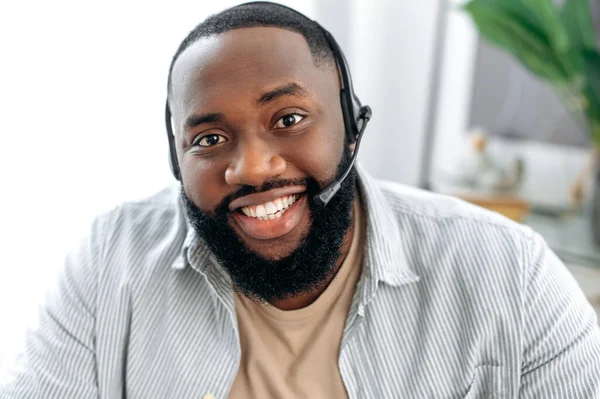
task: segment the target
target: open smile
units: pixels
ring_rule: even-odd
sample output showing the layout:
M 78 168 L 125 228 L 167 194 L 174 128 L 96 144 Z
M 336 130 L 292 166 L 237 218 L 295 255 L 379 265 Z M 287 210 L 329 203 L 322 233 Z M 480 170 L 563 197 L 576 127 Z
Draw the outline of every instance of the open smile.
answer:
M 298 226 L 301 222 L 304 215 L 308 210 L 306 196 L 303 192 L 298 194 L 285 195 L 266 202 L 254 205 L 248 205 L 237 208 L 232 214 L 234 222 L 246 235 L 252 238 L 260 240 L 266 240 L 278 238 L 287 234 Z

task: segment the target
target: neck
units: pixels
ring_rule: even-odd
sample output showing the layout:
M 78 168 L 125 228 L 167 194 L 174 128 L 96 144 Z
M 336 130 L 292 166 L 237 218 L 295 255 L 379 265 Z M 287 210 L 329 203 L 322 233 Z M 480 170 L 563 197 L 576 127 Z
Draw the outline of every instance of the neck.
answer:
M 334 273 L 315 290 L 308 293 L 302 293 L 294 297 L 271 302 L 271 305 L 281 310 L 287 311 L 292 310 L 297 310 L 309 306 L 318 299 L 321 294 L 325 291 L 340 269 L 351 247 L 355 227 L 355 223 L 354 205 L 352 208 L 352 221 L 350 227 L 344 236 L 342 247 L 340 249 L 340 255 L 335 264 L 334 269 Z

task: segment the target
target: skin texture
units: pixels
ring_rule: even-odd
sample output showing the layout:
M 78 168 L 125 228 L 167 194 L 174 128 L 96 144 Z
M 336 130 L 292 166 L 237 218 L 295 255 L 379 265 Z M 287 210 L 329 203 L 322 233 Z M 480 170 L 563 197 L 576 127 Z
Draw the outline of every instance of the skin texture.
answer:
M 305 39 L 298 33 L 271 27 L 258 27 L 233 30 L 213 37 L 201 39 L 184 51 L 174 65 L 169 101 L 172 112 L 177 152 L 185 194 L 199 209 L 210 214 L 228 197 L 248 187 L 259 188 L 268 182 L 313 179 L 322 187 L 336 176 L 345 145 L 344 128 L 339 96 L 339 81 L 335 65 L 316 67 Z M 307 196 L 300 199 L 284 223 L 272 223 L 272 227 L 260 226 L 260 222 L 243 220 L 235 204 L 257 204 L 276 198 L 274 189 L 237 198 L 231 204 L 229 224 L 248 249 L 266 259 L 280 259 L 290 254 L 300 246 L 310 227 L 311 219 Z M 317 290 L 274 301 L 273 305 L 283 309 L 296 309 L 312 303 L 328 285 L 334 273 Z M 346 233 L 335 270 L 340 266 L 348 251 L 353 231 L 351 227 Z M 282 118 L 291 114 L 294 124 L 286 127 Z M 279 94 L 272 92 L 284 88 Z

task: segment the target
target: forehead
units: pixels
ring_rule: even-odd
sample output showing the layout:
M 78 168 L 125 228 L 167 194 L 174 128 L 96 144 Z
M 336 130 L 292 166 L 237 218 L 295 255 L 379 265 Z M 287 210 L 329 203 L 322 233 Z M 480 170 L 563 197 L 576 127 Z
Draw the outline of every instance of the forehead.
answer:
M 182 53 L 173 67 L 171 85 L 171 106 L 184 111 L 191 107 L 197 109 L 225 101 L 241 100 L 283 83 L 298 82 L 312 93 L 318 96 L 322 91 L 333 89 L 336 94 L 338 89 L 337 74 L 333 68 L 316 67 L 307 43 L 304 37 L 298 33 L 271 27 L 257 27 L 232 30 L 221 34 L 198 40 Z

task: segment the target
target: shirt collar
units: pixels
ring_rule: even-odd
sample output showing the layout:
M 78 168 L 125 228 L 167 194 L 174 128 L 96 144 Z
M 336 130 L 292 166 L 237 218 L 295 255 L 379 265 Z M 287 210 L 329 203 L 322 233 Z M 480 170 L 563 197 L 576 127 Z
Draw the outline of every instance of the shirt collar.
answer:
M 206 245 L 202 241 L 195 231 L 183 209 L 183 207 L 179 202 L 179 208 L 187 230 L 185 238 L 182 245 L 180 254 L 172 264 L 172 268 L 180 270 L 184 269 L 192 264 L 201 264 L 203 265 L 209 263 L 208 261 L 212 254 Z M 194 263 L 192 263 L 192 258 L 194 258 Z
M 361 295 L 363 304 L 368 303 L 374 296 L 380 282 L 393 286 L 398 286 L 419 281 L 419 276 L 411 269 L 411 265 L 404 249 L 405 242 L 401 238 L 401 227 L 396 213 L 391 207 L 388 199 L 382 191 L 378 181 L 369 175 L 361 166 L 357 165 L 359 188 L 362 195 L 363 205 L 366 209 L 367 221 L 367 232 L 365 254 L 365 280 Z
M 205 247 L 208 251 L 200 251 L 204 256 L 200 257 L 203 259 L 198 259 L 197 253 L 195 257 L 195 261 L 200 260 L 204 265 L 210 256 L 210 252 L 207 247 L 196 233 L 187 215 L 181 202 L 180 194 L 178 192 L 176 200 L 177 216 L 180 220 L 180 223 L 185 224 L 186 234 L 179 255 L 170 266 L 174 269 L 182 270 L 189 266 L 191 261 L 192 255 L 200 249 L 200 247 Z
M 363 294 L 365 303 L 369 301 L 374 295 L 380 281 L 393 286 L 398 286 L 420 280 L 410 267 L 409 259 L 406 255 L 401 238 L 399 222 L 377 181 L 366 172 L 360 165 L 356 165 L 358 176 L 359 188 L 361 192 L 363 205 L 366 209 L 367 225 L 365 256 L 365 276 L 366 280 Z M 203 269 L 206 264 L 218 264 L 208 248 L 197 235 L 180 203 L 179 207 L 180 213 L 186 224 L 187 233 L 183 243 L 180 256 L 173 262 L 172 267 L 176 269 L 183 269 L 190 265 Z

